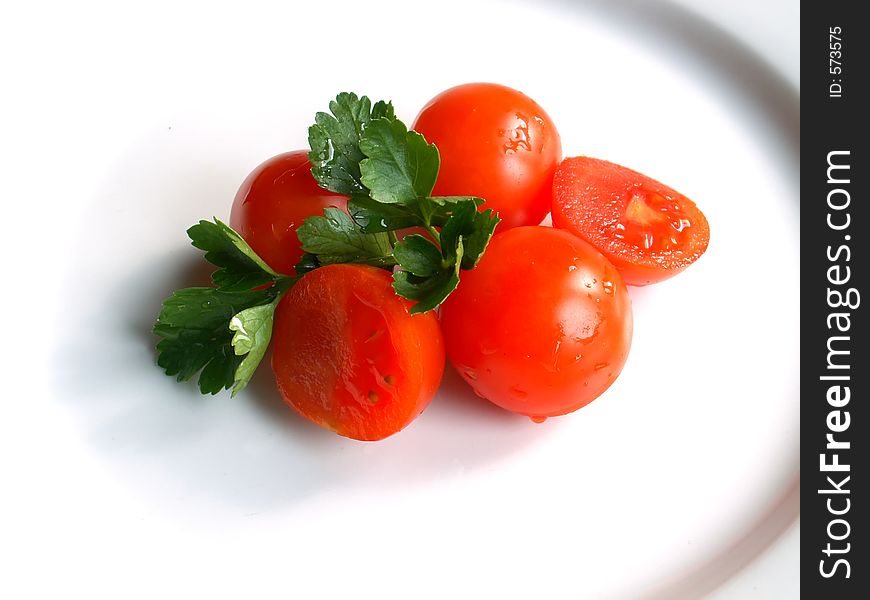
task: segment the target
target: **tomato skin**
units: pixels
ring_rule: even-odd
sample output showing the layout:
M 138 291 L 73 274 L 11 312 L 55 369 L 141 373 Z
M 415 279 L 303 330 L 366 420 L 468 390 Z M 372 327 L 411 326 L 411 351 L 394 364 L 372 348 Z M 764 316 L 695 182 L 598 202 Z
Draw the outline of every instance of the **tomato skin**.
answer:
M 523 225 L 538 225 L 550 210 L 552 177 L 562 156 L 560 137 L 550 117 L 535 101 L 520 92 L 505 86 L 489 83 L 470 83 L 448 89 L 431 100 L 419 113 L 412 128 L 438 147 L 441 157 L 441 168 L 433 193 L 437 195 L 476 195 L 487 200 L 482 209 L 493 208 L 502 219 L 500 230 Z
M 295 274 L 295 266 L 303 253 L 295 231 L 307 217 L 322 214 L 323 209 L 331 206 L 346 210 L 347 198 L 319 187 L 311 174 L 307 151 L 299 150 L 280 154 L 265 161 L 250 173 L 237 192 L 231 210 L 230 224 L 263 260 L 278 273 L 289 275 Z
M 569 413 L 589 403 L 608 388 L 620 372 L 628 355 L 632 331 L 631 305 L 625 285 L 615 268 L 591 246 L 567 232 L 546 227 L 520 227 L 496 234 L 476 269 L 464 273 L 459 286 L 442 307 L 442 324 L 448 356 L 455 368 L 479 395 L 506 409 L 536 419 Z
M 705 216 L 691 200 L 667 186 L 640 173 L 608 161 L 586 157 L 566 158 L 557 171 L 554 180 L 552 216 L 554 226 L 571 232 L 593 245 L 615 265 L 627 284 L 639 286 L 659 282 L 684 270 L 704 253 L 709 243 L 710 229 Z
M 306 418 L 340 435 L 359 440 L 379 440 L 400 431 L 422 412 L 436 393 L 444 370 L 445 354 L 441 330 L 434 312 L 410 315 L 411 303 L 394 293 L 391 273 L 374 267 L 348 264 L 324 266 L 307 274 L 289 290 L 277 307 L 274 326 L 272 365 L 279 390 L 285 402 Z

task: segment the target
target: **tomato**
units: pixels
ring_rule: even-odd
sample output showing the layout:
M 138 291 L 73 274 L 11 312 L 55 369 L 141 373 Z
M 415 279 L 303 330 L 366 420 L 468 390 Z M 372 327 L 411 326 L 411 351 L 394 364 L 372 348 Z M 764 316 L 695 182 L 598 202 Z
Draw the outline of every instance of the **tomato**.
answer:
M 230 224 L 265 262 L 277 272 L 287 275 L 294 275 L 295 266 L 303 253 L 295 231 L 307 217 L 322 214 L 323 209 L 331 206 L 346 209 L 347 197 L 335 194 L 319 187 L 311 174 L 307 151 L 299 150 L 278 155 L 264 162 L 248 175 L 235 196 L 230 217 Z
M 632 332 L 632 311 L 626 287 L 615 268 L 590 245 L 565 231 L 540 226 L 515 228 L 495 235 L 476 269 L 463 273 L 459 286 L 442 306 L 442 326 L 449 360 L 477 394 L 510 411 L 529 416 L 536 420 L 569 413 L 591 402 L 612 384 L 627 360 Z
M 289 290 L 277 308 L 274 325 L 272 365 L 279 390 L 285 402 L 311 421 L 344 436 L 360 440 L 380 440 L 403 429 L 427 406 L 439 387 L 445 363 L 444 345 L 437 318 L 433 312 L 410 315 L 411 303 L 395 294 L 390 273 L 374 267 L 348 264 L 324 266 L 307 274 Z
M 699 258 L 708 246 L 710 232 L 706 217 L 691 200 L 667 186 L 635 171 L 607 161 L 585 157 L 567 158 L 557 170 L 554 182 L 552 217 L 554 226 L 571 232 L 592 244 L 614 264 L 628 285 L 644 285 L 660 281 L 679 273 Z
M 500 230 L 523 225 L 538 225 L 550 210 L 553 176 L 562 155 L 560 137 L 550 117 L 535 101 L 520 92 L 505 86 L 488 83 L 472 83 L 454 87 L 443 92 L 430 101 L 417 116 L 413 128 L 438 147 L 441 157 L 441 168 L 433 193 L 437 195 L 476 195 L 487 200 L 483 208 L 493 208 L 502 219 Z

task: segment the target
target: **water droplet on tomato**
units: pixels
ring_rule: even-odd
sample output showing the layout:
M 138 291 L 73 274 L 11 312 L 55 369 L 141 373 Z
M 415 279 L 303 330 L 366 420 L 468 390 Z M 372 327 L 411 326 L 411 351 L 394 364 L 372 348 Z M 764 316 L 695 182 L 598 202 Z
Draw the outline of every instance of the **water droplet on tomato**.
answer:
M 606 362 L 602 363 L 598 363 L 594 365 L 594 369 L 595 371 L 599 371 L 605 368 L 610 364 Z
M 519 400 L 525 400 L 528 396 L 528 392 L 517 387 L 515 386 L 510 388 L 509 392 L 511 396 Z
M 544 423 L 547 419 L 549 417 L 543 416 L 530 416 L 530 420 L 535 423 L 538 424 Z
M 472 369 L 467 369 L 464 371 L 464 375 L 469 379 L 473 380 L 477 380 L 478 378 L 476 372 Z
M 568 268 L 568 272 L 572 272 L 577 270 L 577 266 L 575 265 L 570 265 Z
M 609 281 L 603 281 L 602 284 L 605 294 L 613 294 L 613 283 Z
M 507 155 L 516 153 L 520 150 L 531 151 L 532 149 L 528 123 L 529 117 L 516 112 L 517 124 L 513 129 L 502 129 L 498 130 L 499 135 L 504 136 L 506 140 L 503 146 L 503 152 Z
M 549 361 L 542 361 L 542 365 L 548 372 L 555 373 L 559 372 L 558 360 L 559 356 L 558 354 L 562 343 L 562 339 L 558 339 L 555 343 L 551 360 Z M 560 325 L 560 337 L 564 336 L 564 332 Z

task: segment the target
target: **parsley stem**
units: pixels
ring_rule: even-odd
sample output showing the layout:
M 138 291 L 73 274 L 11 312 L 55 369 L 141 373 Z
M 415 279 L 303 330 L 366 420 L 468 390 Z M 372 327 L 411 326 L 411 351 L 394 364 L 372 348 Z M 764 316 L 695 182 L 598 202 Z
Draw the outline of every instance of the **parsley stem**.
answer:
M 433 226 L 427 223 L 426 228 L 427 230 L 434 239 L 437 244 L 441 247 L 440 235 L 439 231 Z
M 392 254 L 386 256 L 361 259 L 350 261 L 356 264 L 360 264 L 384 268 L 391 268 L 397 265 L 399 263 Z
M 282 276 L 276 280 L 275 285 L 278 291 L 278 295 L 282 295 L 288 290 L 299 280 L 301 276 Z

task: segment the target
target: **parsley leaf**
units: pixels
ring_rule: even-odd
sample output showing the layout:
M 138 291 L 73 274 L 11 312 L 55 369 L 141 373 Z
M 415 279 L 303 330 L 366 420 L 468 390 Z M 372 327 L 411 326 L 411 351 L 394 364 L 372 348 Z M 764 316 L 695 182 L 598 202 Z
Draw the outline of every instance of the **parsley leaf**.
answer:
M 192 379 L 198 372 L 200 392 L 214 394 L 225 388 L 233 387 L 233 395 L 245 387 L 265 353 L 271 334 L 271 316 L 282 294 L 295 282 L 297 278 L 279 275 L 268 266 L 234 230 L 215 218 L 214 222 L 202 221 L 187 230 L 193 245 L 205 251 L 205 259 L 220 268 L 211 276 L 216 288 L 188 288 L 177 291 L 164 302 L 153 331 L 161 340 L 157 345 L 158 365 L 181 381 Z
M 463 236 L 464 251 L 461 257 L 461 267 L 466 270 L 470 270 L 476 267 L 494 233 L 496 226 L 501 220 L 491 208 L 480 212 L 475 211 L 472 222 Z
M 247 309 L 269 303 L 275 300 L 277 289 L 273 287 L 260 291 L 229 292 L 213 288 L 186 288 L 177 291 L 165 301 L 152 331 L 162 339 L 157 345 L 158 365 L 164 369 L 167 375 L 176 376 L 178 381 L 187 381 L 199 373 L 198 385 L 203 394 L 214 394 L 233 385 L 236 371 L 243 360 L 242 356 L 236 354 L 232 345 L 233 333 L 228 326 L 233 316 Z
M 459 206 L 470 202 L 476 207 L 480 206 L 485 202 L 481 198 L 470 196 L 433 196 L 423 199 L 419 202 L 420 206 L 420 212 L 424 219 L 425 224 L 439 227 L 443 227 Z
M 420 277 L 408 271 L 398 271 L 394 273 L 394 279 L 393 288 L 399 296 L 416 302 L 410 310 L 411 314 L 423 313 L 432 310 L 442 303 L 459 284 L 460 261 L 458 260 L 448 268 L 440 270 L 432 276 L 426 277 Z M 460 260 L 462 255 L 462 243 L 460 238 L 456 246 L 456 252 Z
M 431 277 L 442 270 L 442 253 L 435 244 L 420 234 L 413 234 L 405 237 L 394 249 L 394 255 L 397 261 L 405 271 L 421 278 Z
M 308 130 L 311 149 L 312 173 L 322 187 L 350 196 L 348 207 L 349 219 L 335 209 L 330 216 L 309 218 L 297 233 L 307 254 L 300 264 L 306 271 L 325 264 L 351 262 L 387 267 L 399 264 L 403 270 L 394 273 L 394 288 L 400 296 L 417 301 L 415 313 L 435 308 L 458 284 L 460 269 L 472 269 L 481 257 L 499 220 L 492 210 L 477 211 L 484 200 L 473 196 L 431 196 L 441 166 L 438 149 L 417 132 L 409 130 L 393 113 L 391 103 L 378 102 L 373 106 L 367 97 L 342 92 L 330 105 L 331 114 L 318 113 L 315 124 Z M 431 239 L 412 234 L 399 243 L 392 232 L 412 227 L 424 227 Z
M 189 228 L 187 232 L 194 246 L 205 251 L 205 259 L 220 268 L 212 274 L 212 281 L 223 291 L 242 291 L 273 282 L 279 277 L 250 247 L 236 232 L 216 218 L 213 222 L 203 220 Z
M 489 208 L 482 212 L 478 212 L 476 205 L 472 200 L 458 202 L 450 217 L 446 220 L 441 230 L 441 237 L 442 251 L 448 260 L 461 260 L 461 267 L 466 270 L 474 268 L 482 255 L 500 219 Z M 463 239 L 464 253 L 458 258 L 455 249 L 460 239 Z
M 229 329 L 235 332 L 232 338 L 231 344 L 237 357 L 245 356 L 234 372 L 234 384 L 232 392 L 233 397 L 248 384 L 256 369 L 267 351 L 271 338 L 275 310 L 280 298 L 276 297 L 273 301 L 267 304 L 254 306 L 236 313 L 230 320 Z
M 415 201 L 419 197 L 425 197 L 431 194 L 440 168 L 440 159 L 437 148 L 432 144 L 428 144 L 423 136 L 416 132 L 407 130 L 404 124 L 398 120 L 377 119 L 370 122 L 363 133 L 359 143 L 359 148 L 367 157 L 359 163 L 362 183 L 369 188 L 372 200 L 388 204 L 407 204 Z
M 306 218 L 303 224 L 296 230 L 304 252 L 316 255 L 319 264 L 351 263 L 378 264 L 391 254 L 391 248 L 388 236 L 384 233 L 366 234 L 360 231 L 350 216 L 340 209 L 330 207 L 324 209 L 324 216 L 314 216 Z
M 365 157 L 360 149 L 359 142 L 365 128 L 374 119 L 389 121 L 395 118 L 394 111 L 391 103 L 377 102 L 373 107 L 368 97 L 345 92 L 339 94 L 329 105 L 330 113 L 318 112 L 315 117 L 315 123 L 309 129 L 310 160 L 312 164 L 312 174 L 321 186 L 336 193 L 347 195 L 358 193 L 368 193 L 361 180 L 360 163 Z
M 352 196 L 347 205 L 348 211 L 353 219 L 360 227 L 363 233 L 373 233 L 397 230 L 425 224 L 418 212 L 411 207 L 394 204 L 384 204 L 376 201 L 367 196 Z
M 440 236 L 442 251 L 446 259 L 452 262 L 459 262 L 461 257 L 457 251 L 463 235 L 468 235 L 474 222 L 474 216 L 476 213 L 476 206 L 470 202 L 462 202 L 457 204 L 452 214 L 446 221 L 441 229 Z
M 317 255 L 305 252 L 297 263 L 294 268 L 297 275 L 299 277 L 322 266 L 319 261 Z

